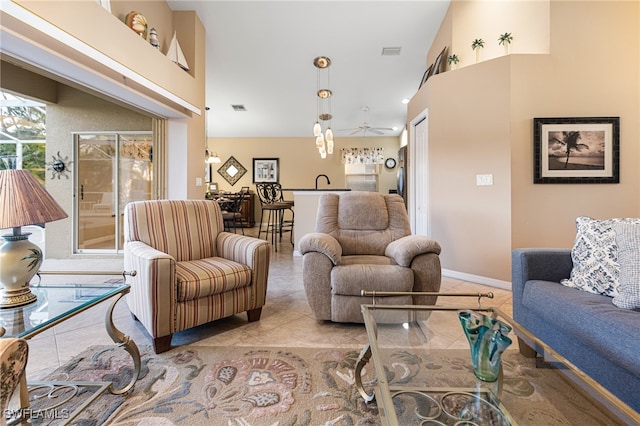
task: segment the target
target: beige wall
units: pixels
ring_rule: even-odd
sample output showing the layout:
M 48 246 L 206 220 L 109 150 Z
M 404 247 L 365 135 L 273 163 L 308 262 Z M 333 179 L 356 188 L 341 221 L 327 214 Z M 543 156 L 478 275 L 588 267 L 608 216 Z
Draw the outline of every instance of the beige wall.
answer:
M 165 105 L 167 110 L 176 111 L 170 113 L 169 150 L 181 154 L 168 156 L 168 166 L 170 170 L 183 171 L 173 175 L 168 196 L 172 198 L 199 198 L 203 192 L 203 187 L 195 183 L 204 179 L 204 170 L 188 166 L 202 160 L 205 143 L 203 114 L 198 115 L 168 98 L 167 92 L 204 113 L 206 55 L 205 50 L 206 36 L 204 27 L 194 11 L 172 12 L 164 1 L 112 1 L 112 14 L 108 13 L 95 0 L 57 1 L 11 0 L 46 22 L 55 26 L 127 68 L 148 81 L 147 85 L 122 76 L 119 71 L 95 60 L 90 56 L 66 46 L 51 36 L 9 17 L 3 17 L 3 25 L 8 24 L 13 31 L 34 44 L 55 52 L 57 57 L 69 62 L 68 67 L 73 68 L 79 63 L 94 73 L 98 81 L 105 81 L 121 90 L 151 98 Z M 130 10 L 138 10 L 145 13 L 150 27 L 157 26 L 163 44 L 176 31 L 190 68 L 188 73 L 165 57 L 166 45 L 159 51 L 127 27 L 122 20 Z M 92 78 L 80 84 L 91 88 Z M 123 95 L 123 103 L 129 97 Z M 41 64 L 42 68 L 47 68 L 47 64 Z
M 334 153 L 325 159 L 321 159 L 315 146 L 315 139 L 311 136 L 307 138 L 208 138 L 209 149 L 219 155 L 223 164 L 231 155 L 247 169 L 247 173 L 231 187 L 217 171 L 221 165 L 214 165 L 213 172 L 213 181 L 218 183 L 221 190 L 237 192 L 243 186 L 248 186 L 254 191 L 255 185 L 252 181 L 252 172 L 253 158 L 279 158 L 280 174 L 280 182 L 284 188 L 314 188 L 316 175 L 326 174 L 332 183 L 328 187 L 324 179 L 319 180 L 319 188 L 345 188 L 344 166 L 341 162 L 340 149 L 356 147 L 384 148 L 385 158 L 391 157 L 397 159 L 397 153 L 400 146 L 400 137 L 376 137 L 370 138 L 348 137 L 335 137 Z M 380 165 L 379 192 L 388 193 L 390 189 L 396 189 L 396 176 L 397 168 L 389 171 Z M 260 218 L 258 205 L 256 207 L 256 221 Z M 292 199 L 292 194 L 286 193 L 287 198 Z
M 151 131 L 151 118 L 97 98 L 82 91 L 66 86 L 60 85 L 58 92 L 58 104 L 47 104 L 47 157 L 48 161 L 59 152 L 61 157 L 68 157 L 72 162 L 74 158 L 72 133 L 86 131 Z M 46 224 L 46 246 L 45 250 L 47 258 L 66 258 L 71 257 L 73 244 L 72 235 L 73 224 L 72 220 L 74 184 L 74 176 L 58 179 L 51 179 L 51 174 L 47 173 L 46 188 L 60 204 L 68 214 L 69 218 Z M 69 166 L 74 168 L 75 163 Z
M 141 114 L 104 99 L 106 95 L 90 96 L 93 81 L 105 82 L 136 96 L 153 98 L 164 105 L 169 112 L 168 152 L 168 167 L 172 186 L 168 195 L 172 198 L 201 198 L 205 188 L 195 183 L 204 180 L 204 168 L 189 166 L 202 163 L 205 145 L 204 118 L 169 100 L 163 94 L 124 77 L 117 71 L 106 66 L 58 41 L 50 34 L 38 30 L 11 17 L 3 15 L 3 25 L 34 46 L 53 52 L 73 69 L 79 63 L 92 73 L 91 78 L 72 85 L 80 90 L 35 77 L 23 69 L 2 63 L 2 72 L 8 70 L 16 79 L 9 79 L 3 73 L 2 86 L 6 88 L 10 81 L 12 90 L 57 104 L 49 106 L 47 158 L 59 151 L 62 156 L 72 156 L 72 131 L 95 130 L 150 130 L 152 113 L 148 112 Z M 204 111 L 205 82 L 205 30 L 194 11 L 171 12 L 165 1 L 111 1 L 113 14 L 108 13 L 93 0 L 73 1 L 46 1 L 12 0 L 17 4 L 111 58 L 161 88 Z M 47 257 L 64 258 L 71 256 L 72 219 L 66 219 L 47 225 Z M 146 16 L 150 25 L 158 30 L 162 47 L 159 52 L 123 24 L 124 15 L 132 10 L 138 10 Z M 190 67 L 188 74 L 164 56 L 170 38 L 175 30 Z M 70 214 L 72 210 L 72 179 L 66 180 L 47 181 L 47 186 Z M 39 69 L 49 70 L 47 63 L 25 67 L 66 84 L 71 84 L 64 78 Z M 3 58 L 24 68 L 24 63 L 13 58 Z M 120 103 L 126 103 L 126 95 Z
M 429 80 L 409 104 L 408 121 L 427 107 L 429 111 L 429 141 L 432 206 L 431 212 L 433 236 L 442 246 L 443 268 L 459 274 L 508 282 L 510 278 L 510 253 L 513 248 L 530 246 L 571 247 L 575 234 L 575 218 L 583 214 L 595 217 L 640 216 L 640 107 L 639 103 L 640 65 L 640 15 L 637 2 L 553 2 L 549 3 L 550 54 L 518 54 L 499 57 L 438 75 Z M 533 185 L 533 117 L 594 117 L 619 115 L 621 122 L 620 184 L 593 185 Z M 467 2 L 455 2 L 445 19 L 452 20 L 443 24 L 444 34 L 437 39 L 447 43 L 458 34 L 456 17 Z M 495 185 L 488 187 L 476 186 L 474 174 L 493 173 Z M 464 33 L 468 33 L 471 20 L 464 14 Z M 544 23 L 527 23 L 528 28 L 545 28 Z M 530 2 L 525 2 L 521 13 L 530 14 Z M 514 48 L 518 40 L 519 28 L 513 28 Z M 429 56 L 437 55 L 441 47 L 434 44 Z M 489 19 L 484 13 L 477 21 Z M 503 27 L 497 27 L 498 34 L 504 32 Z M 478 2 L 474 2 L 472 10 L 477 10 Z M 538 13 L 538 19 L 544 19 L 544 13 Z

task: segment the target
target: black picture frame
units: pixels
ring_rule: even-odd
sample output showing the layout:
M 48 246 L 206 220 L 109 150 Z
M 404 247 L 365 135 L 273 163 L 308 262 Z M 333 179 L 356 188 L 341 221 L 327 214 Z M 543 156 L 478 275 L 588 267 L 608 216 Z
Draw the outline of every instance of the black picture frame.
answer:
M 534 184 L 598 184 L 607 183 L 612 184 L 619 183 L 620 135 L 620 117 L 562 117 L 558 118 L 533 118 L 534 159 Z
M 446 67 L 446 62 L 444 59 L 446 56 L 447 46 L 445 46 L 436 58 L 433 68 L 432 73 L 432 75 L 435 75 L 445 71 Z
M 279 158 L 253 158 L 253 183 L 279 183 Z
M 432 65 L 430 65 L 424 73 L 421 80 L 419 87 L 419 89 L 421 88 L 423 84 L 427 81 L 428 77 L 431 75 L 431 71 L 433 67 L 433 63 Z

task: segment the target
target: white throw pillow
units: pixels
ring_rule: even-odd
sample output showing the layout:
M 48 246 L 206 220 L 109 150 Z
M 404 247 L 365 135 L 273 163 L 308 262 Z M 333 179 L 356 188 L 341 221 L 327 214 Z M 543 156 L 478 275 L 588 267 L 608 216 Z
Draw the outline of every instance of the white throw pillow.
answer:
M 628 309 L 640 309 L 640 224 L 626 223 L 617 223 L 613 225 L 616 236 L 616 242 L 618 250 L 618 261 L 620 268 L 618 296 L 614 297 L 612 302 L 618 307 Z
M 616 234 L 612 226 L 618 223 L 640 223 L 640 218 L 618 218 L 598 220 L 587 217 L 578 217 L 576 221 L 577 233 L 571 254 L 573 263 L 573 267 L 570 278 L 562 280 L 561 284 L 593 293 L 616 297 L 618 293 L 620 268 L 617 262 L 617 255 Z

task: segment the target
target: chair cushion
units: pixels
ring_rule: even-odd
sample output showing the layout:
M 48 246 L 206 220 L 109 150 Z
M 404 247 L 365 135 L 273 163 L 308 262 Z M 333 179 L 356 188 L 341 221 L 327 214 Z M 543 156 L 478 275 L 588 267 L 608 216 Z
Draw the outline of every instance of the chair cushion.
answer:
M 171 255 L 178 262 L 189 261 L 217 256 L 216 247 L 216 241 L 220 232 L 224 229 L 222 217 L 218 203 L 207 200 L 150 200 L 128 203 L 125 208 L 125 226 L 124 232 L 125 242 L 134 241 L 140 241 L 164 253 Z
M 248 266 L 226 259 L 218 257 L 212 257 L 198 260 L 179 262 L 176 263 L 177 297 L 177 301 L 184 301 L 207 297 L 212 295 L 247 286 L 251 283 L 251 279 L 252 271 Z
M 342 248 L 343 255 L 384 255 L 386 247 L 390 242 L 411 234 L 411 230 L 406 209 L 402 198 L 396 194 L 385 195 L 377 193 L 357 191 L 353 191 L 340 194 L 327 193 L 321 196 L 318 202 L 315 232 L 329 234 L 339 242 Z
M 331 269 L 332 294 L 337 295 L 360 296 L 361 290 L 378 291 L 412 291 L 414 280 L 413 272 L 410 268 L 406 268 L 394 265 L 368 264 L 353 264 L 355 265 L 337 266 Z
M 392 265 L 396 264 L 392 258 L 384 256 L 368 255 L 353 255 L 349 256 L 342 256 L 340 260 L 340 266 L 364 264 Z

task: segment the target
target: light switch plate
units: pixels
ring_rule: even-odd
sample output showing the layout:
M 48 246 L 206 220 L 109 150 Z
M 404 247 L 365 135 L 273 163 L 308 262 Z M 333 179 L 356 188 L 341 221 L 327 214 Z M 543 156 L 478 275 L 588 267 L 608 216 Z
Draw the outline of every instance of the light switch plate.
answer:
M 478 174 L 480 175 L 476 175 L 476 182 L 477 186 L 488 186 L 493 185 L 493 175 L 491 174 Z

